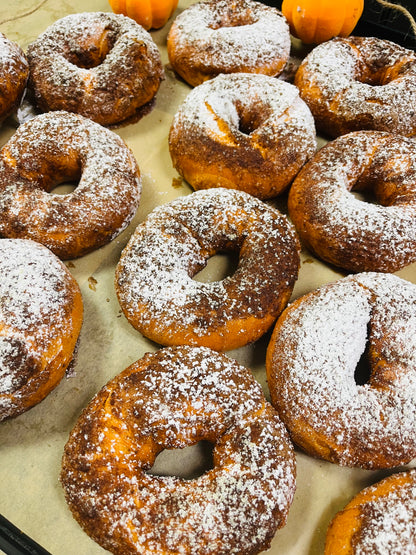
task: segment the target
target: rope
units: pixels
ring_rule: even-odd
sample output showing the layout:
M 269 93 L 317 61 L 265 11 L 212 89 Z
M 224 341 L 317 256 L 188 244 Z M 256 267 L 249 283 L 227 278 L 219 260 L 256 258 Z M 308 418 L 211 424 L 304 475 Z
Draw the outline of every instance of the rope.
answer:
M 0 21 L 0 25 L 1 25 L 8 22 L 15 21 L 22 18 L 32 14 L 35 12 L 44 5 L 47 1 L 48 0 L 41 0 L 37 6 L 36 6 L 32 9 L 25 12 L 21 14 L 17 15 L 4 19 Z
M 376 0 L 378 4 L 382 5 L 381 6 L 401 12 L 409 21 L 414 34 L 416 35 L 416 22 L 412 15 L 411 14 L 406 8 L 399 4 L 394 3 L 386 0 Z

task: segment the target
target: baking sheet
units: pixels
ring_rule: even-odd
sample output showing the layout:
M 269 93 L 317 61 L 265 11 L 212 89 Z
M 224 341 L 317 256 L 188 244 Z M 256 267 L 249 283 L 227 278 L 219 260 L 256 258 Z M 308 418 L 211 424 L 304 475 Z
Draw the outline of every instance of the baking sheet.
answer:
M 82 289 L 85 315 L 76 362 L 71 373 L 42 403 L 15 419 L 0 424 L 0 512 L 54 555 L 92 555 L 106 552 L 88 537 L 71 516 L 58 480 L 62 452 L 70 431 L 82 409 L 105 383 L 148 351 L 155 351 L 159 346 L 147 340 L 131 327 L 121 313 L 114 291 L 114 270 L 121 252 L 134 228 L 155 206 L 191 192 L 191 188 L 179 179 L 169 156 L 167 139 L 172 117 L 191 88 L 175 76 L 169 65 L 166 50 L 166 39 L 171 21 L 164 27 L 151 33 L 160 50 L 167 75 L 159 90 L 153 110 L 137 123 L 115 130 L 134 151 L 142 174 L 143 192 L 139 209 L 129 228 L 109 245 L 82 258 L 66 263 Z M 327 525 L 337 510 L 341 509 L 355 493 L 389 473 L 344 468 L 312 458 L 297 452 L 297 489 L 286 527 L 277 532 L 270 551 L 270 555 L 313 555 L 322 553 Z M 0 0 L 0 30 L 25 49 L 46 27 L 67 14 L 85 11 L 111 11 L 106 0 L 20 0 L 19 5 Z M 345 275 L 318 261 L 309 252 L 303 251 L 299 277 L 291 299 Z M 269 334 L 255 344 L 227 353 L 251 369 L 267 394 L 264 361 Z M 181 453 L 163 453 L 157 463 L 161 471 L 167 468 L 174 473 L 180 468 L 187 467 L 187 473 L 204 467 L 204 453 L 196 446 Z M 204 273 L 206 279 L 217 279 L 227 268 L 227 257 L 213 257 Z M 0 130 L 0 145 L 4 144 L 14 131 L 16 121 L 11 117 Z M 402 277 L 416 283 L 416 264 L 397 273 Z M 192 1 L 180 0 L 175 16 Z M 285 197 L 275 202 L 285 212 Z

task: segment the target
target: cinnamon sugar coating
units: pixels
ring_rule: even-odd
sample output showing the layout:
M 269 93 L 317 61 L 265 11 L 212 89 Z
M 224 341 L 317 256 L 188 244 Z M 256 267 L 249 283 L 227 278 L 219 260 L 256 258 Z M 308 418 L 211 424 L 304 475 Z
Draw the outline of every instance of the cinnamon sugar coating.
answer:
M 108 243 L 126 227 L 134 215 L 140 199 L 141 185 L 139 170 L 132 152 L 118 135 L 96 123 L 79 115 L 61 111 L 41 114 L 21 125 L 0 152 L 0 236 L 33 239 L 45 245 L 62 259 L 77 258 Z M 79 182 L 74 191 L 63 195 L 54 193 L 53 189 L 62 182 Z
M 416 550 L 416 470 L 410 470 L 392 475 L 369 487 L 359 492 L 343 510 L 336 514 L 328 529 L 324 555 L 351 555 L 358 553 L 365 555 L 412 555 Z
M 335 38 L 314 48 L 310 54 L 304 59 L 295 76 L 295 84 L 300 90 L 301 96 L 313 113 L 318 130 L 332 137 L 361 129 L 378 130 L 412 136 L 416 135 L 416 53 L 390 41 L 372 37 L 348 37 L 346 38 Z
M 59 383 L 72 360 L 82 323 L 83 305 L 80 291 L 76 281 L 62 262 L 45 247 L 32 241 L 19 239 L 0 239 L 0 421 L 17 416 L 26 411 L 44 399 Z
M 294 442 L 311 455 L 340 465 L 372 469 L 393 467 L 409 463 L 416 457 L 416 363 L 416 285 L 390 274 L 376 273 L 360 273 L 323 286 L 298 299 L 285 310 L 277 321 L 267 352 L 266 369 L 272 402 L 287 427 Z M 357 371 L 358 366 L 362 372 L 362 363 L 365 369 L 364 375 Z
M 202 345 L 221 351 L 231 350 L 256 340 L 268 330 L 289 300 L 299 270 L 299 245 L 293 227 L 285 216 L 247 193 L 219 188 L 194 192 L 155 209 L 137 228 L 123 252 L 116 269 L 116 289 L 120 305 L 128 321 L 145 336 L 162 345 Z M 217 252 L 239 252 L 239 261 L 236 271 L 222 280 L 205 283 L 192 279 L 197 272 L 204 268 L 209 258 Z
M 115 554 L 255 555 L 268 547 L 277 529 L 285 524 L 295 487 L 295 461 L 293 449 L 283 425 L 250 372 L 235 361 L 205 348 L 183 346 L 166 348 L 146 355 L 108 383 L 83 411 L 70 435 L 63 457 L 61 479 L 68 504 L 75 518 L 89 535 L 102 546 Z M 176 449 L 195 444 L 205 439 L 214 445 L 213 467 L 197 478 L 188 480 L 173 476 L 157 476 L 149 473 L 157 455 L 164 449 Z
M 288 60 L 290 51 L 290 36 L 288 23 L 280 11 L 274 8 L 253 0 L 206 0 L 194 3 L 177 16 L 172 25 L 167 38 L 168 57 L 175 71 L 191 86 L 195 86 L 221 73 L 233 73 L 237 72 L 258 73 L 275 76 L 281 73 Z
M 2 33 L 0 33 L 0 122 L 17 109 L 22 98 L 29 74 L 29 69 L 28 62 L 24 53 L 18 44 L 11 41 Z
M 106 126 L 120 123 L 135 115 L 138 109 L 152 100 L 158 90 L 164 74 L 159 52 L 150 34 L 132 19 L 120 14 L 100 12 L 87 12 L 68 15 L 52 24 L 33 42 L 28 46 L 27 53 L 30 69 L 29 88 L 33 94 L 36 105 L 41 111 L 62 110 L 78 113 Z
M 324 261 L 353 272 L 368 271 L 395 272 L 416 260 L 416 144 L 413 139 L 389 133 L 373 131 L 357 131 L 337 138 L 320 149 L 313 159 L 304 166 L 292 184 L 288 200 L 289 213 L 304 245 Z M 364 199 L 352 193 L 364 195 Z
M 220 75 L 194 88 L 179 108 L 172 122 L 169 137 L 169 148 L 174 167 L 195 189 L 205 189 L 211 187 L 225 187 L 244 191 L 262 199 L 272 198 L 286 189 L 306 161 L 316 152 L 316 138 L 314 120 L 307 105 L 300 99 L 298 89 L 292 85 L 268 76 L 239 73 L 227 75 Z

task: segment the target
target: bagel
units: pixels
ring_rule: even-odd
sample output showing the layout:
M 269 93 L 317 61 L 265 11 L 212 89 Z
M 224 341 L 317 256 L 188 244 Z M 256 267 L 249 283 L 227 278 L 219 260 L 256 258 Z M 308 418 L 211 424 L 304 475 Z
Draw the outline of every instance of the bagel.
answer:
M 414 553 L 416 549 L 415 529 L 416 515 L 416 469 L 394 474 L 359 492 L 344 509 L 335 516 L 328 528 L 325 547 L 325 555 L 351 555 L 355 553 L 385 553 L 389 555 L 402 555 Z
M 352 272 L 372 271 L 395 272 L 416 260 L 416 144 L 412 139 L 384 132 L 370 131 L 358 131 L 341 136 L 322 147 L 312 159 L 304 166 L 295 179 L 289 192 L 288 201 L 289 214 L 304 245 L 321 259 L 336 266 Z
M 237 72 L 256 73 L 275 76 L 281 73 L 289 58 L 290 48 L 290 35 L 288 23 L 280 11 L 275 8 L 253 0 L 205 0 L 192 4 L 176 17 L 172 24 L 167 39 L 167 47 L 169 60 L 174 70 L 191 86 L 195 86 L 221 73 L 233 73 Z
M 416 53 L 390 41 L 374 37 L 337 37 L 315 47 L 302 62 L 295 75 L 295 85 L 299 88 L 301 97 L 309 106 L 314 117 L 318 131 L 332 137 L 354 131 L 365 129 L 396 133 L 411 137 L 416 134 L 416 112 L 414 108 L 416 101 Z
M 300 99 L 298 91 L 293 85 L 264 75 L 238 73 L 218 76 L 194 88 L 179 108 L 172 122 L 169 135 L 169 148 L 174 167 L 195 190 L 213 187 L 223 187 L 241 190 L 262 199 L 272 198 L 281 193 L 288 187 L 306 161 L 312 157 L 316 150 L 316 136 L 313 118 L 307 105 Z
M 293 449 L 283 425 L 249 371 L 228 357 L 205 348 L 180 346 L 166 348 L 146 355 L 108 383 L 95 397 L 80 416 L 66 444 L 62 463 L 61 480 L 67 501 L 75 519 L 94 540 L 114 554 L 125 555 L 141 553 L 205 555 L 252 555 L 268 548 L 277 529 L 285 524 L 295 487 L 295 462 Z M 189 480 L 173 476 L 159 476 L 149 473 L 158 454 L 165 449 L 176 449 L 195 444 L 203 439 L 213 444 L 213 467 L 197 478 Z
M 100 124 L 107 126 L 123 123 L 136 115 L 138 110 L 154 98 L 164 74 L 159 51 L 150 34 L 139 24 L 124 15 L 100 12 L 87 12 L 69 15 L 53 23 L 34 41 L 26 48 L 30 71 L 28 87 L 36 107 L 41 111 L 62 110 L 78 113 Z
M 268 330 L 289 300 L 299 270 L 299 247 L 296 233 L 287 218 L 261 201 L 243 192 L 219 188 L 194 192 L 157 208 L 139 225 L 122 253 L 116 269 L 116 291 L 120 305 L 128 321 L 146 337 L 162 345 L 200 345 L 221 351 L 231 350 L 256 340 Z M 222 280 L 205 283 L 191 278 L 204 267 L 211 256 L 223 251 L 240 253 L 237 271 Z
M 0 236 L 12 238 L 28 238 L 44 244 L 61 259 L 77 258 L 108 243 L 128 225 L 135 213 L 140 199 L 141 185 L 139 170 L 133 154 L 120 137 L 113 132 L 82 116 L 67 112 L 50 112 L 36 116 L 21 125 L 0 152 Z M 67 194 L 54 194 L 56 185 L 68 181 L 79 182 L 74 191 Z
M 20 415 L 42 401 L 59 383 L 73 359 L 82 323 L 83 311 L 83 304 L 80 290 L 76 281 L 60 260 L 44 246 L 29 240 L 17 239 L 0 239 L 0 421 Z
M 362 273 L 352 275 L 321 287 L 295 300 L 282 314 L 277 322 L 268 347 L 266 361 L 267 376 L 272 402 L 289 431 L 294 442 L 310 455 L 344 466 L 372 469 L 387 468 L 409 463 L 416 455 L 416 430 L 414 425 L 416 414 L 416 286 L 392 274 L 374 273 Z M 363 375 L 359 373 L 361 356 L 365 361 Z
M 2 33 L 0 33 L 0 57 L 1 61 L 0 74 L 0 123 L 18 108 L 24 93 L 29 74 L 29 68 L 27 59 L 24 52 L 18 44 L 11 41 Z

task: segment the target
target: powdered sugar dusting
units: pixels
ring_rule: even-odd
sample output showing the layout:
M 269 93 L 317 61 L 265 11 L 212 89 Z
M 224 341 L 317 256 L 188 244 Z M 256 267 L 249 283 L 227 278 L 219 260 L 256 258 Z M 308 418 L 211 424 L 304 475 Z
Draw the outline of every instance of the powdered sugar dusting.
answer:
M 135 114 L 138 108 L 151 100 L 158 89 L 163 75 L 163 67 L 158 49 L 151 36 L 143 27 L 130 18 L 120 14 L 101 12 L 71 14 L 58 20 L 44 31 L 28 48 L 27 53 L 31 71 L 29 84 L 35 95 L 36 102 L 42 110 L 67 110 L 82 114 L 104 125 L 108 125 L 118 123 Z
M 277 416 L 265 400 L 261 389 L 249 372 L 234 361 L 204 348 L 165 348 L 144 358 L 107 385 L 86 410 L 74 430 L 66 447 L 61 477 L 70 506 L 88 533 L 106 549 L 125 552 L 128 548 L 138 553 L 173 551 L 177 553 L 244 554 L 256 553 L 268 546 L 277 528 L 284 524 L 294 491 L 294 463 L 293 452 L 284 429 Z M 183 447 L 205 438 L 214 443 L 214 468 L 196 479 L 188 481 L 173 477 L 156 477 L 146 473 L 153 463 L 156 453 L 165 448 Z M 148 458 L 141 446 L 145 445 L 156 451 Z
M 18 399 L 19 391 L 41 366 L 42 358 L 53 341 L 57 341 L 57 336 L 64 336 L 68 320 L 68 304 L 72 301 L 74 284 L 66 267 L 46 248 L 32 241 L 13 239 L 0 239 L 0 246 L 0 384 L 0 420 L 7 416 L 13 409 L 13 396 Z
M 4 34 L 0 33 L 0 57 L 1 71 L 6 75 L 16 77 L 22 72 L 22 68 L 27 67 L 27 61 L 22 49 L 17 45 L 8 40 Z
M 4 34 L 0 33 L 0 118 L 2 119 L 8 115 L 18 104 L 23 93 L 25 87 L 29 72 L 28 62 L 22 49 L 17 44 L 10 41 Z
M 416 133 L 416 57 L 412 51 L 386 40 L 364 37 L 335 38 L 315 47 L 302 63 L 296 75 L 295 83 L 300 89 L 302 98 L 306 101 L 315 117 L 318 129 L 333 136 L 360 129 L 374 129 L 412 136 Z
M 190 334 L 204 339 L 214 333 L 225 333 L 230 320 L 240 321 L 240 329 L 234 327 L 233 334 L 243 337 L 250 334 L 245 328 L 246 323 L 281 311 L 296 281 L 299 261 L 297 241 L 290 223 L 284 216 L 264 203 L 245 193 L 218 188 L 196 192 L 155 209 L 137 229 L 121 257 L 116 274 L 117 293 L 122 307 L 131 323 L 146 335 L 158 334 L 160 342 L 171 340 L 178 331 L 191 341 Z M 192 279 L 193 275 L 204 267 L 209 257 L 222 250 L 240 250 L 240 266 L 234 274 L 221 281 L 203 283 Z
M 0 169 L 1 178 L 0 191 L 0 233 L 9 237 L 31 238 L 44 244 L 63 259 L 79 256 L 110 241 L 126 227 L 134 215 L 140 199 L 141 185 L 137 164 L 131 151 L 115 133 L 81 116 L 64 112 L 52 112 L 37 116 L 20 126 L 1 152 Z M 49 193 L 61 180 L 80 180 L 75 190 L 67 195 Z
M 190 6 L 175 19 L 168 37 L 168 50 L 171 63 L 180 74 L 184 71 L 212 77 L 217 74 L 244 71 L 274 75 L 281 72 L 289 56 L 290 46 L 290 37 L 288 24 L 280 12 L 276 9 L 251 0 L 238 0 L 231 3 L 224 0 L 198 2 Z
M 316 135 L 313 117 L 307 105 L 300 99 L 298 89 L 292 85 L 268 76 L 243 73 L 234 73 L 227 75 L 220 75 L 194 88 L 179 108 L 172 122 L 169 138 L 170 153 L 175 167 L 195 189 L 223 186 L 244 191 L 263 199 L 274 197 L 288 186 L 305 162 L 316 152 Z
M 375 553 L 379 555 L 412 555 L 416 549 L 416 471 L 410 471 L 406 473 L 398 473 L 391 480 L 397 479 L 396 484 L 392 481 L 390 489 L 387 494 L 374 498 L 359 507 L 363 514 L 361 529 L 353 538 L 355 552 L 364 555 L 371 555 Z M 367 494 L 376 493 L 378 484 L 365 490 Z M 404 475 L 409 477 L 404 484 L 400 483 Z
M 413 140 L 381 132 L 362 131 L 345 135 L 326 145 L 310 163 L 306 165 L 294 182 L 289 195 L 289 212 L 301 237 L 321 258 L 339 266 L 356 271 L 396 271 L 416 259 L 416 148 Z M 351 190 L 372 190 L 378 203 L 365 202 L 351 194 Z
M 178 125 L 184 128 L 185 132 L 191 129 L 194 133 L 207 135 L 221 138 L 224 134 L 220 124 L 224 122 L 229 125 L 233 133 L 238 132 L 240 121 L 239 110 L 248 109 L 261 103 L 264 114 L 262 118 L 262 133 L 269 134 L 268 139 L 273 139 L 274 124 L 277 119 L 283 118 L 290 107 L 299 100 L 299 90 L 291 84 L 262 75 L 232 74 L 230 75 L 221 75 L 196 87 L 190 92 L 174 117 L 173 126 Z M 314 134 L 314 125 L 312 116 L 309 110 L 303 102 L 299 102 L 298 108 L 293 116 L 296 121 L 293 125 L 294 128 L 299 127 L 300 135 Z
M 416 454 L 416 436 L 414 424 L 416 413 L 416 377 L 414 372 L 416 357 L 416 286 L 390 274 L 363 273 L 351 276 L 322 287 L 302 300 L 299 306 L 291 308 L 282 316 L 282 323 L 271 342 L 268 372 L 272 398 L 286 424 L 304 447 L 308 450 L 308 434 L 317 433 L 324 447 L 321 452 L 329 459 L 342 465 L 376 468 L 380 465 L 393 466 L 409 462 Z M 354 372 L 368 340 L 370 348 L 372 375 L 368 383 L 359 386 L 355 381 Z M 305 422 L 303 438 L 300 422 Z

